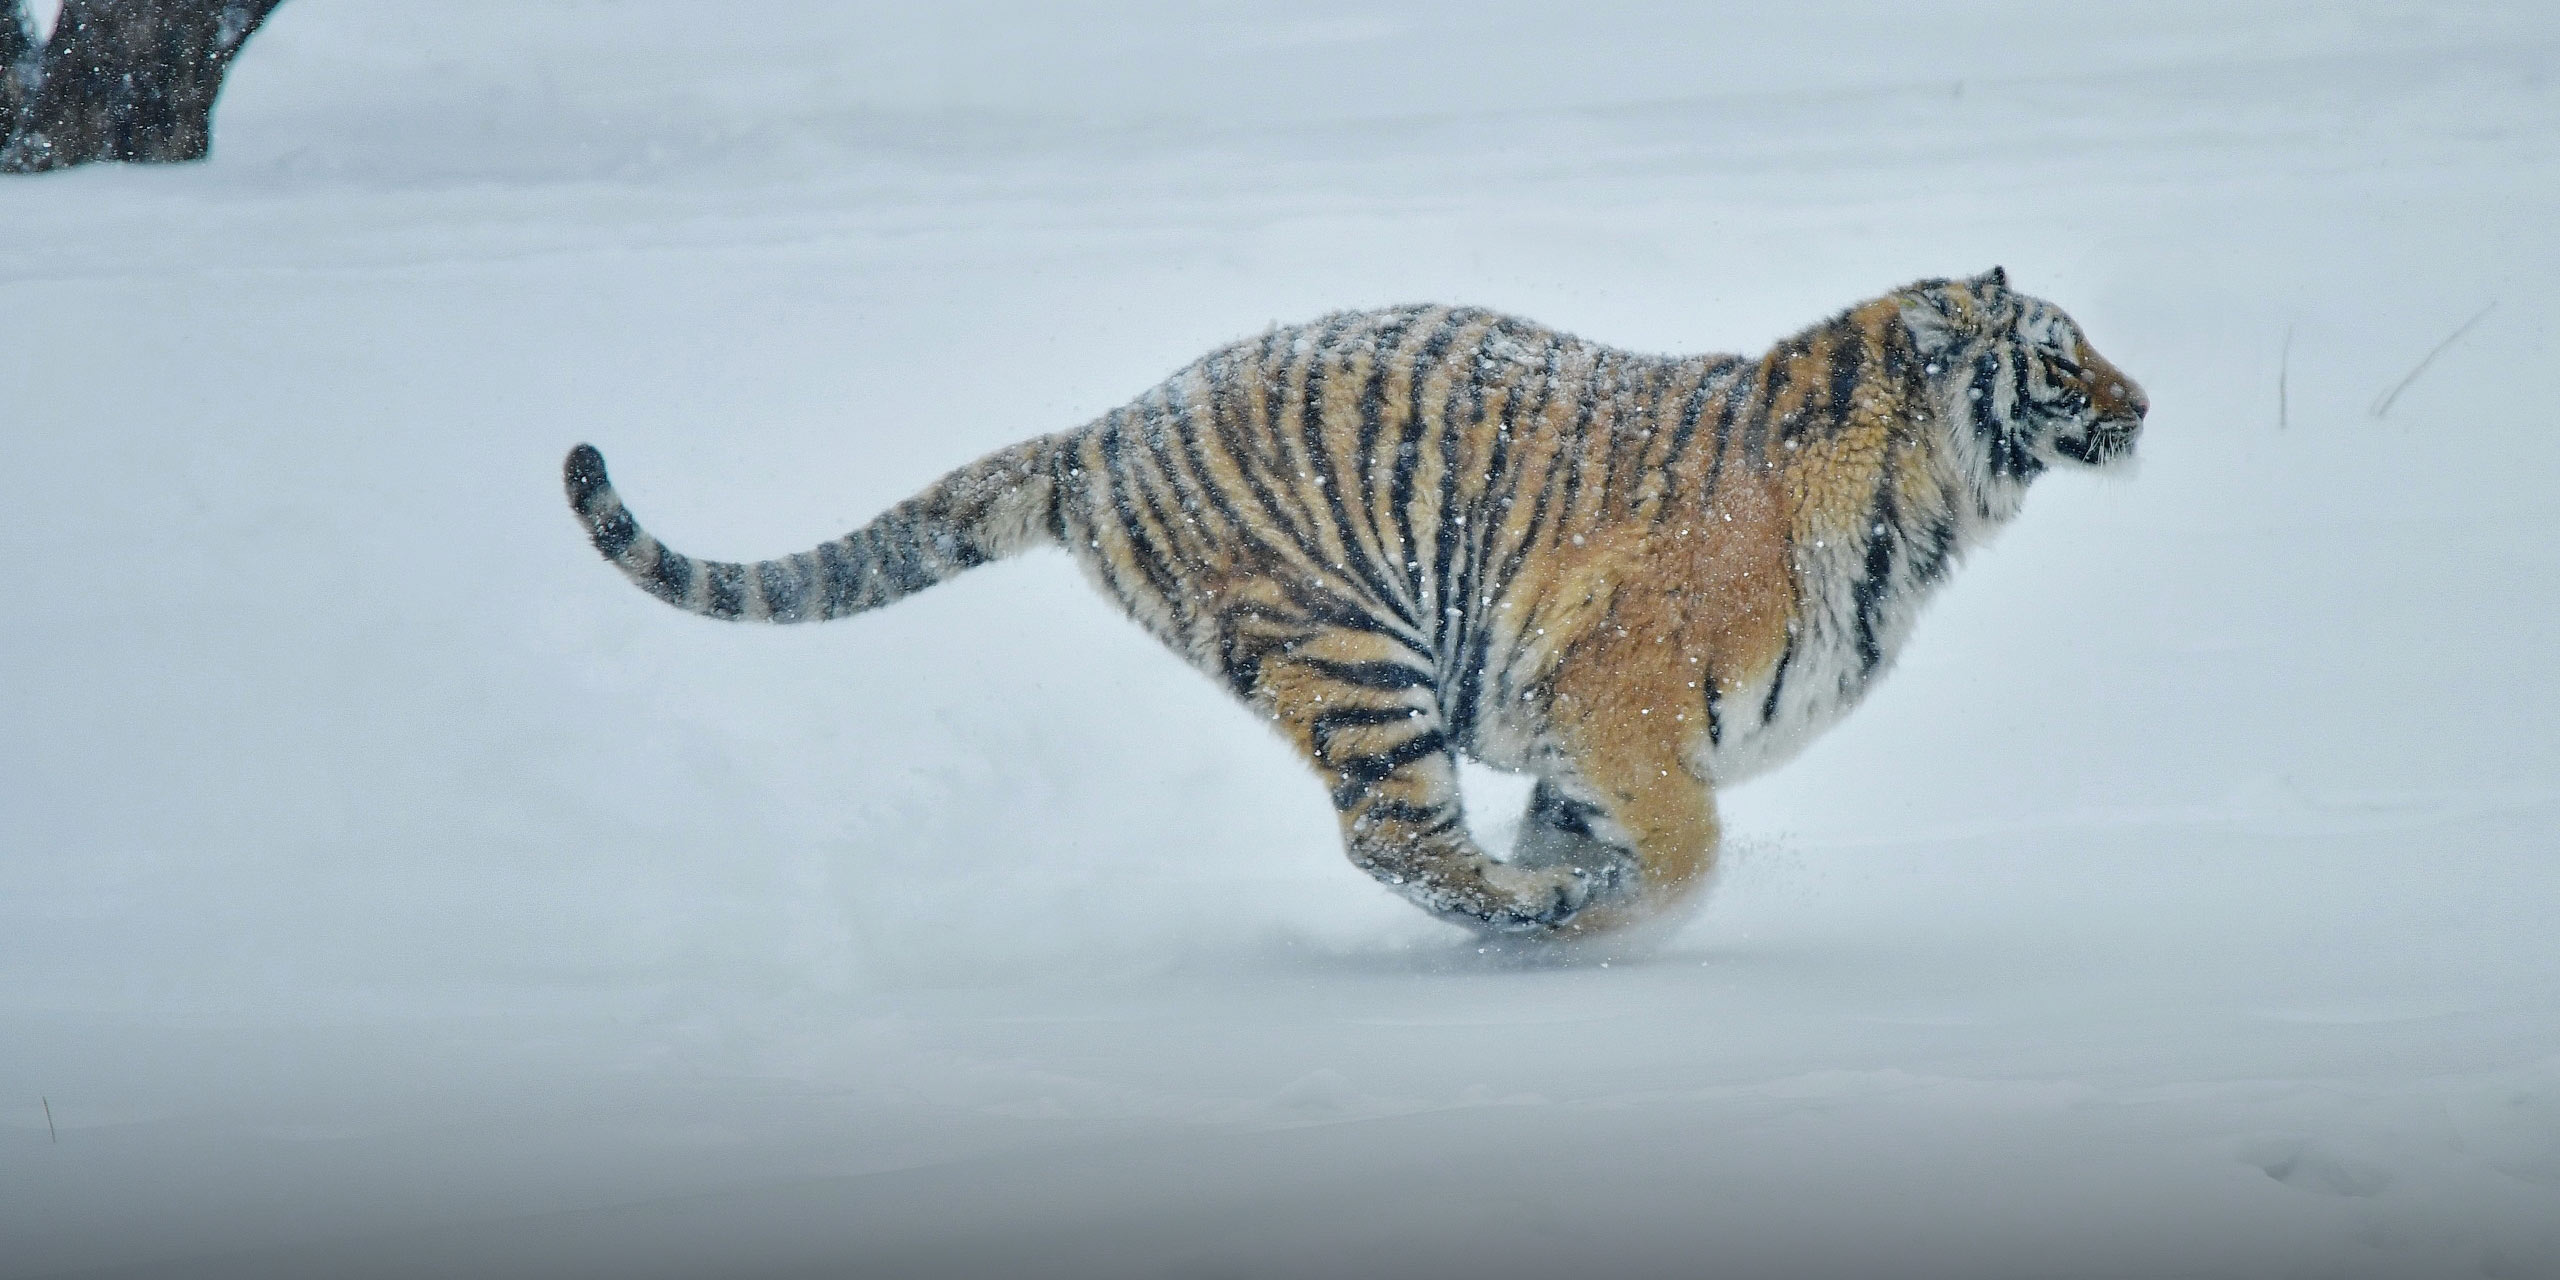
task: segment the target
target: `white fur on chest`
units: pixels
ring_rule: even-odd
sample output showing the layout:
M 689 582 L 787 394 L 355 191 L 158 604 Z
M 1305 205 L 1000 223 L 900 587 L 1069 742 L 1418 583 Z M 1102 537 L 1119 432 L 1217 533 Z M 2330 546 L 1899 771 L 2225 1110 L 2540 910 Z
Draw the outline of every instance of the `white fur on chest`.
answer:
M 1800 547 L 1796 559 L 1803 605 L 1781 658 L 1716 700 L 1713 735 L 1700 743 L 1694 764 L 1704 776 L 1721 786 L 1739 782 L 1783 764 L 1844 717 L 1890 669 L 1936 579 L 1915 580 L 1906 546 L 1898 541 L 1882 591 L 1862 612 L 1859 584 L 1867 579 L 1867 544 L 1863 541 Z

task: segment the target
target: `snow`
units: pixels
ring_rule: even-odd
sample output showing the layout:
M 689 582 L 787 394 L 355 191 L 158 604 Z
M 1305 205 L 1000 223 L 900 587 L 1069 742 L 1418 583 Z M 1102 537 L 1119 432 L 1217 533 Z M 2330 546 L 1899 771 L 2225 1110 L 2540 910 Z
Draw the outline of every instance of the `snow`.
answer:
M 0 681 L 0 1276 L 799 1275 L 2531 1276 L 2560 1274 L 2560 692 L 2549 377 L 2560 328 L 2560 11 L 2541 4 L 1827 5 L 1797 16 L 1686 5 L 1191 5 L 509 4 L 288 4 L 242 54 L 203 168 L 81 171 L 0 186 L 0 556 L 11 572 Z M 805 549 L 990 448 L 1092 417 L 1222 340 L 1341 307 L 1430 299 L 1491 305 L 1637 350 L 1746 350 L 1904 280 L 1992 266 L 2070 310 L 2155 403 L 2133 480 L 2051 476 L 1923 617 L 1898 671 L 1800 760 L 1725 797 L 1727 869 L 1701 915 L 1652 951 L 1480 952 L 1344 863 L 1322 795 L 1266 729 L 1116 616 L 1054 555 L 991 566 L 882 613 L 822 627 L 747 630 L 678 616 L 596 561 L 558 495 L 561 452 L 591 438 L 650 527 L 689 552 L 738 558 Z M 1506 823 L 1523 789 L 1474 776 L 1479 826 Z

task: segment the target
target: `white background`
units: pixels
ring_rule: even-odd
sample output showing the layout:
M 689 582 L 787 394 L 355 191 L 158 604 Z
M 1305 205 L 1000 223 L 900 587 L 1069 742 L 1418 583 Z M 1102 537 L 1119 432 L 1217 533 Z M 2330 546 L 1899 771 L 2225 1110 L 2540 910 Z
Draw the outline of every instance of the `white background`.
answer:
M 2530 1276 L 2560 1274 L 2560 596 L 2552 371 L 2560 351 L 2560 12 L 2543 3 L 1830 4 L 1805 13 L 1693 5 L 1376 4 L 302 3 L 286 4 L 240 58 L 205 167 L 83 171 L 0 185 L 0 1275 L 898 1275 Z M 825 627 L 751 630 L 678 616 L 599 564 L 560 500 L 559 455 L 592 439 L 651 528 L 688 552 L 743 559 L 807 548 L 992 447 L 1092 418 L 1218 342 L 1339 307 L 1430 300 L 1488 304 L 1637 350 L 1748 350 L 1906 280 L 1990 267 L 2070 309 L 2155 402 L 2134 479 L 2045 479 L 2016 527 L 1961 571 L 1877 695 L 1794 765 L 1726 797 L 1727 869 L 1698 919 L 1652 954 L 1482 955 L 1345 864 L 1321 789 L 1266 730 L 1118 617 L 1055 555 L 990 567 L 887 612 Z M 1519 789 L 1485 786 L 1476 825 L 1501 828 Z M 2386 413 L 2378 400 L 2476 315 Z

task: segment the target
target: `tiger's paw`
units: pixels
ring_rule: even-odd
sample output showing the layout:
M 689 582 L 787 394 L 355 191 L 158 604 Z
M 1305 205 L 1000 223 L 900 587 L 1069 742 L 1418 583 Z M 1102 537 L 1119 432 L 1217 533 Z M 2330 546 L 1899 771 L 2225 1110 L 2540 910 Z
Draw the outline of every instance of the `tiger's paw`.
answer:
M 1594 866 L 1563 865 L 1536 867 L 1496 864 L 1487 869 L 1486 882 L 1502 899 L 1483 910 L 1462 913 L 1462 920 L 1489 933 L 1513 936 L 1555 934 L 1569 931 L 1596 908 L 1613 909 L 1634 899 L 1632 867 L 1612 862 Z

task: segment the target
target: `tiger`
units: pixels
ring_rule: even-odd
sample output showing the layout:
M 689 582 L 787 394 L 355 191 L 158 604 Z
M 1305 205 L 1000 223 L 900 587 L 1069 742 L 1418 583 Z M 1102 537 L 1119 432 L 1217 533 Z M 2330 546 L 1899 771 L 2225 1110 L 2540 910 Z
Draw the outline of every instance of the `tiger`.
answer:
M 749 564 L 698 559 L 672 550 L 636 523 L 591 444 L 566 456 L 565 493 L 597 550 L 650 595 L 706 618 L 790 623 L 858 615 L 1032 546 L 1061 546 L 1128 617 L 1276 727 L 1326 785 L 1349 861 L 1430 913 L 1489 934 L 1562 937 L 1620 929 L 1694 902 L 1716 864 L 1720 837 L 1714 792 L 1781 764 L 1842 717 L 1891 666 L 1919 611 L 1960 559 L 2017 515 L 2030 482 L 2051 468 L 2114 469 L 2130 460 L 2149 402 L 2055 304 L 2014 291 L 1997 267 L 1967 279 L 1927 278 L 1847 309 L 1751 357 L 1634 354 L 1483 308 L 1420 305 L 1339 312 L 1220 347 L 1097 421 L 1004 448 L 947 475 L 855 531 L 805 552 Z M 1460 800 L 1459 757 L 1535 779 L 1510 856 L 1492 857 L 1469 832 Z

